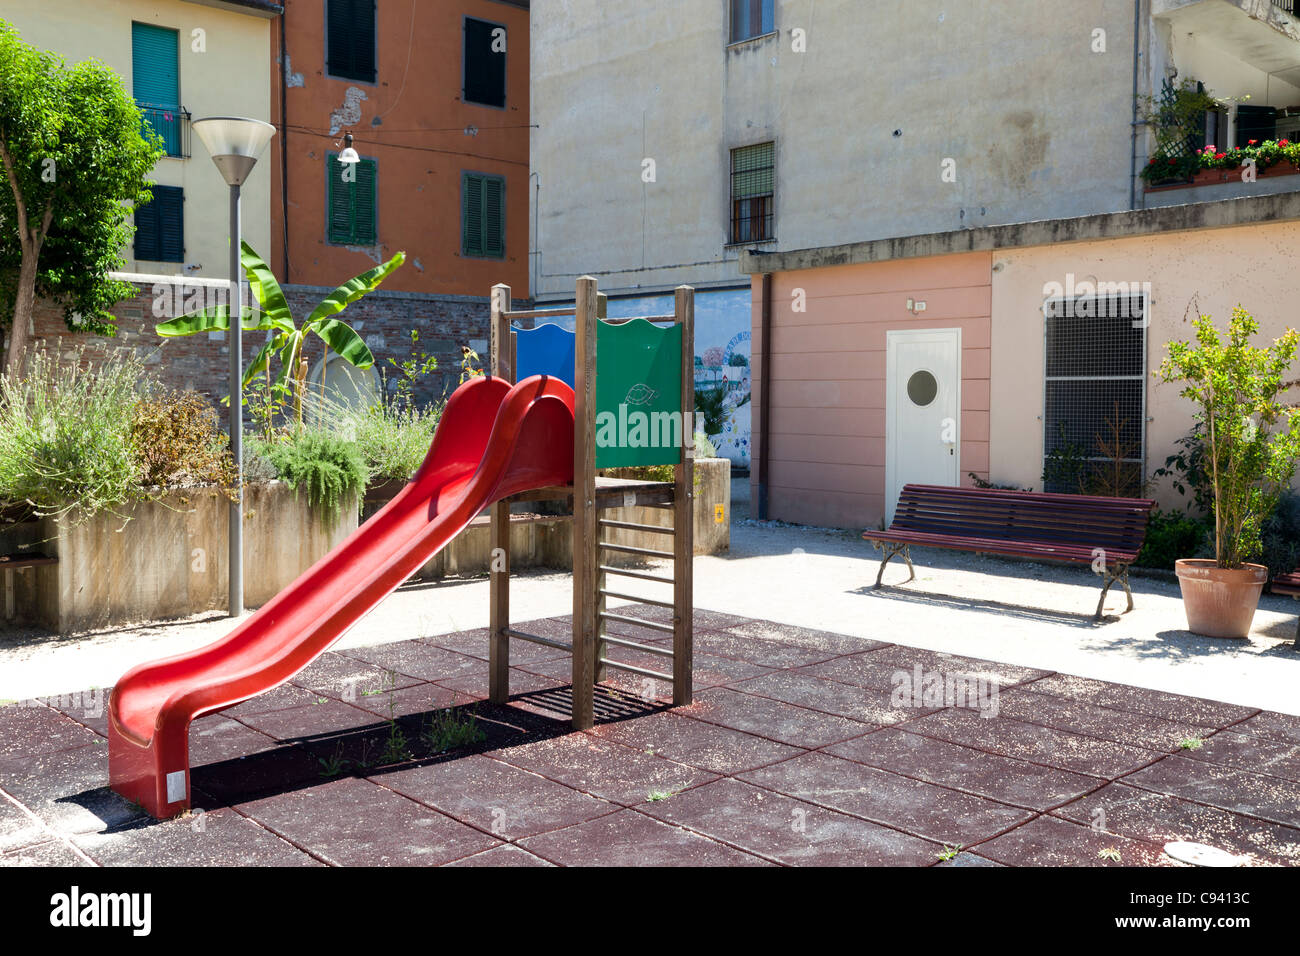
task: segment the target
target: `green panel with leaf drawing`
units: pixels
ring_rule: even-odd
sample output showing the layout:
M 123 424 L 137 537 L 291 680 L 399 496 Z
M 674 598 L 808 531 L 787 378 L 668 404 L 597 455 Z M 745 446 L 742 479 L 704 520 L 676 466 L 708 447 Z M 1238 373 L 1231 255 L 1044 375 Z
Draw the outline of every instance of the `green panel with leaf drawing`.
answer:
M 673 464 L 680 462 L 685 436 L 681 405 L 682 373 L 682 325 L 660 327 L 640 318 L 618 324 L 599 321 L 597 332 L 596 419 L 596 468 Z

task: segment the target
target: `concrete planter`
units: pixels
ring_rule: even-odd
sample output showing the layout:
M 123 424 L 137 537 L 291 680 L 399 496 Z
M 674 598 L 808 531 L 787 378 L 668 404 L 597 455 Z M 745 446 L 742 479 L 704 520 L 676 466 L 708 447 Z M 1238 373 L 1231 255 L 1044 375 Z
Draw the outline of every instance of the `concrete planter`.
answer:
M 74 526 L 47 518 L 33 528 L 39 550 L 59 558 L 59 563 L 17 575 L 17 606 L 22 617 L 60 634 L 145 621 L 179 617 L 227 608 L 228 568 L 228 499 L 209 488 L 164 492 L 159 500 L 136 503 L 122 512 L 130 521 L 106 512 Z M 356 504 L 345 503 L 341 517 L 329 527 L 305 499 L 280 481 L 246 486 L 244 541 L 246 605 L 254 608 L 266 602 L 357 529 Z

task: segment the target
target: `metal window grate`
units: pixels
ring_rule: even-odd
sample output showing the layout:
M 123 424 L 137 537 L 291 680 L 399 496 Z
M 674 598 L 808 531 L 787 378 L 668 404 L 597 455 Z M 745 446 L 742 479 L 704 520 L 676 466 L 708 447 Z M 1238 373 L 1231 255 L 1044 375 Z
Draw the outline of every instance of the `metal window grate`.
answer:
M 775 156 L 774 143 L 770 142 L 731 150 L 732 243 L 768 239 L 773 236 L 775 173 Z
M 1271 0 L 1272 5 L 1293 16 L 1297 15 L 1297 0 Z
M 1054 299 L 1045 303 L 1045 381 L 1043 414 L 1044 442 L 1044 491 L 1067 493 L 1122 493 L 1126 488 L 1137 494 L 1145 475 L 1146 397 L 1146 301 L 1143 295 L 1122 294 Z M 1118 471 L 1125 473 L 1123 482 L 1115 478 Z
M 140 108 L 143 116 L 143 125 L 158 133 L 164 142 L 167 156 L 173 158 L 190 158 L 190 129 L 191 113 L 181 108 L 147 106 L 142 104 Z

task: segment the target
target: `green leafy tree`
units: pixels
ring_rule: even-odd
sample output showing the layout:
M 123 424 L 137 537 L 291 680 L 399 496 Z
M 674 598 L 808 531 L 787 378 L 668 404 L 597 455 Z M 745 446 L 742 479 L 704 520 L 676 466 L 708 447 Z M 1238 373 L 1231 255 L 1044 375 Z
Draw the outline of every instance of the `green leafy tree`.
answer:
M 241 328 L 246 331 L 274 333 L 246 368 L 243 378 L 245 386 L 259 374 L 268 373 L 272 356 L 278 356 L 281 366 L 273 387 L 282 389 L 293 383 L 295 421 L 301 427 L 307 375 L 307 363 L 304 352 L 307 336 L 314 335 L 322 340 L 326 348 L 359 369 L 372 368 L 375 358 L 359 334 L 336 316 L 349 305 L 377 288 L 385 278 L 405 262 L 405 254 L 400 252 L 387 262 L 352 279 L 337 288 L 318 304 L 300 327 L 295 324 L 289 304 L 271 269 L 246 241 L 241 247 L 241 261 L 252 295 L 259 307 L 241 309 Z M 228 306 L 219 305 L 202 309 L 157 325 L 156 332 L 163 337 L 185 336 L 212 331 L 228 331 L 230 326 Z
M 1215 555 L 1220 568 L 1237 568 L 1261 554 L 1263 524 L 1273 514 L 1280 496 L 1288 488 L 1300 457 L 1300 409 L 1286 405 L 1279 397 L 1286 388 L 1285 377 L 1300 344 L 1300 333 L 1291 328 L 1268 347 L 1253 346 L 1249 340 L 1258 330 L 1258 322 L 1241 306 L 1234 308 L 1225 339 L 1207 315 L 1195 322 L 1196 342 L 1169 343 L 1168 354 L 1155 374 L 1163 381 L 1183 383 L 1182 395 L 1199 405 L 1198 419 L 1203 430 L 1206 462 L 1213 490 Z
M 142 114 L 114 72 L 98 61 L 88 61 L 69 68 L 60 57 L 25 44 L 10 25 L 0 20 L 0 160 L 5 184 L 0 187 L 0 329 L 11 329 L 2 372 L 15 378 L 22 375 L 33 308 L 38 297 L 61 305 L 68 328 L 112 335 L 114 319 L 108 309 L 136 292 L 131 284 L 110 279 L 108 273 L 123 266 L 121 252 L 133 237 L 132 207 L 152 200 L 147 176 L 165 151 L 157 134 L 143 125 Z

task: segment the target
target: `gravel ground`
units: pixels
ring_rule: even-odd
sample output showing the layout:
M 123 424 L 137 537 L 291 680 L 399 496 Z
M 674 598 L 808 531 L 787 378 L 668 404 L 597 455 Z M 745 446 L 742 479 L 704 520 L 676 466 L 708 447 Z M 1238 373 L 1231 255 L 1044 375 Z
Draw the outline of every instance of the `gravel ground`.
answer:
M 1300 715 L 1300 654 L 1292 646 L 1300 603 L 1285 597 L 1264 597 L 1249 640 L 1225 642 L 1188 633 L 1176 582 L 1159 577 L 1133 578 L 1136 609 L 1125 615 L 1123 589 L 1113 589 L 1106 602 L 1106 619 L 1098 626 L 1091 617 L 1099 592 L 1098 579 L 1087 568 L 1040 565 L 955 552 L 915 549 L 916 580 L 904 586 L 906 567 L 897 559 L 886 569 L 884 589 L 872 591 L 879 555 L 853 532 L 795 527 L 750 520 L 747 479 L 733 480 L 732 551 L 695 560 L 697 607 L 922 648 L 945 651 Z M 11 629 L 0 634 L 0 699 L 15 699 L 110 685 L 133 664 L 203 645 L 229 632 L 233 622 L 218 613 L 181 621 L 122 628 L 63 638 Z M 487 578 L 405 586 L 345 636 L 338 648 L 357 647 L 476 628 L 487 624 Z M 570 578 L 566 573 L 526 572 L 515 576 L 512 589 L 513 618 L 518 621 L 571 613 Z M 647 583 L 633 593 L 651 594 L 662 585 Z M 632 590 L 632 578 L 619 586 Z

